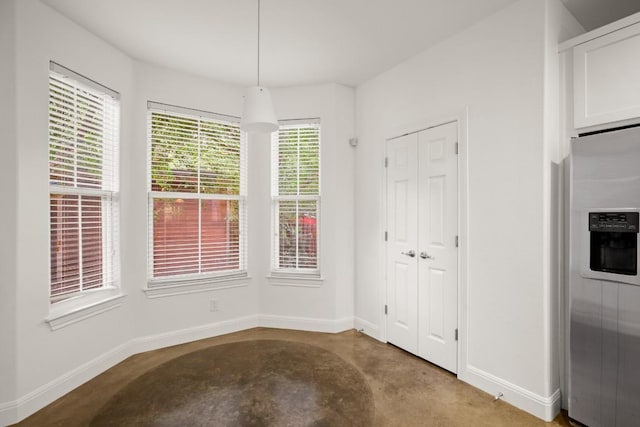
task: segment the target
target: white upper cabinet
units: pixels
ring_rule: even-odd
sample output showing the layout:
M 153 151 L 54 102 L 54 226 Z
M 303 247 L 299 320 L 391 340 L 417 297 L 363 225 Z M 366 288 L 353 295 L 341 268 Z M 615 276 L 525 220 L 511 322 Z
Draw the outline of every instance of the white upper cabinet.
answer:
M 574 125 L 577 129 L 640 118 L 640 22 L 613 31 L 576 45 L 573 50 L 574 70 Z

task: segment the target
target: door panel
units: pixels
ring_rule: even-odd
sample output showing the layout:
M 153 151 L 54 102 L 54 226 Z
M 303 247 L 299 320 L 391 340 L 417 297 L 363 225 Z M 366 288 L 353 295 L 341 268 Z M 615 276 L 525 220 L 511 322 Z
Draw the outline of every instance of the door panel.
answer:
M 387 171 L 387 219 L 388 223 L 387 260 L 387 341 L 417 355 L 418 347 L 418 336 L 417 265 L 417 257 L 412 257 L 402 254 L 417 250 L 417 184 L 417 135 L 413 134 L 392 140 L 387 145 L 388 166 Z
M 428 177 L 428 194 L 430 198 L 427 204 L 428 213 L 427 215 L 429 219 L 427 238 L 431 240 L 426 243 L 430 246 L 435 246 L 444 247 L 445 234 L 444 213 L 441 207 L 445 205 L 444 194 L 446 186 L 446 177 L 442 176 Z
M 399 243 L 408 241 L 408 211 L 407 207 L 408 199 L 408 184 L 407 180 L 403 180 L 394 182 L 395 188 L 395 219 L 392 233 L 395 237 L 395 241 Z
M 420 131 L 418 135 L 419 166 L 418 170 L 419 206 L 418 224 L 419 252 L 426 252 L 427 258 L 418 258 L 418 295 L 420 311 L 419 328 L 419 350 L 418 355 L 452 372 L 457 372 L 457 345 L 455 331 L 457 327 L 457 254 L 456 240 L 458 219 L 457 190 L 457 157 L 456 153 L 457 131 L 457 123 L 452 123 Z
M 445 272 L 439 269 L 429 268 L 428 288 L 427 292 L 429 321 L 427 323 L 429 330 L 426 331 L 428 338 L 438 340 L 441 342 L 444 341 L 445 331 L 445 312 L 443 309 L 445 302 Z
M 395 294 L 395 310 L 392 310 L 392 315 L 395 317 L 394 322 L 398 327 L 404 327 L 408 329 L 410 325 L 410 299 L 408 286 L 409 278 L 409 268 L 407 264 L 395 263 L 394 282 L 396 285 L 394 290 Z

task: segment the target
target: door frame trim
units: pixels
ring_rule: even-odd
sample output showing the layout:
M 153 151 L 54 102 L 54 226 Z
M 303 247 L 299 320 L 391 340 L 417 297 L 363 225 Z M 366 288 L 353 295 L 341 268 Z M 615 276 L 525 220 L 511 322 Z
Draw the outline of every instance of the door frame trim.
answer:
M 387 157 L 387 142 L 402 136 L 453 122 L 457 122 L 458 132 L 458 233 L 459 237 L 458 256 L 458 316 L 457 377 L 463 379 L 467 376 L 468 356 L 468 280 L 469 219 L 468 212 L 469 201 L 468 182 L 468 106 L 464 106 L 461 110 L 448 114 L 398 126 L 392 127 L 385 132 L 383 156 Z M 382 311 L 387 303 L 387 260 L 386 241 L 382 253 L 382 262 L 384 274 L 381 292 L 383 303 Z M 387 230 L 387 185 L 386 181 L 387 169 L 385 168 L 384 172 L 382 224 L 384 229 L 381 234 Z M 382 341 L 387 342 L 387 319 L 386 314 L 382 323 L 381 334 Z M 384 164 L 384 157 L 380 163 Z

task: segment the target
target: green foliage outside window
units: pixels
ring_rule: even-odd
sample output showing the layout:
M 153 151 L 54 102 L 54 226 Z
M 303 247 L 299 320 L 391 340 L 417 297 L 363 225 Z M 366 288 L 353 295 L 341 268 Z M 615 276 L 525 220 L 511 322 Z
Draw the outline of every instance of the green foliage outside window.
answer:
M 151 165 L 152 191 L 198 193 L 203 194 L 240 195 L 240 162 L 241 156 L 239 127 L 202 119 L 196 119 L 153 112 L 152 117 L 151 135 L 152 139 Z

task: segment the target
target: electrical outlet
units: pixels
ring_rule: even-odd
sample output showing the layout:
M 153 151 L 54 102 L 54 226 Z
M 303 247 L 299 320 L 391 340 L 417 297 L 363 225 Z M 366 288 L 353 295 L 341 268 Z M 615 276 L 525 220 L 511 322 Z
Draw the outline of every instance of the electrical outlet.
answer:
M 211 299 L 210 302 L 210 311 L 213 312 L 219 311 L 219 303 L 217 299 Z

